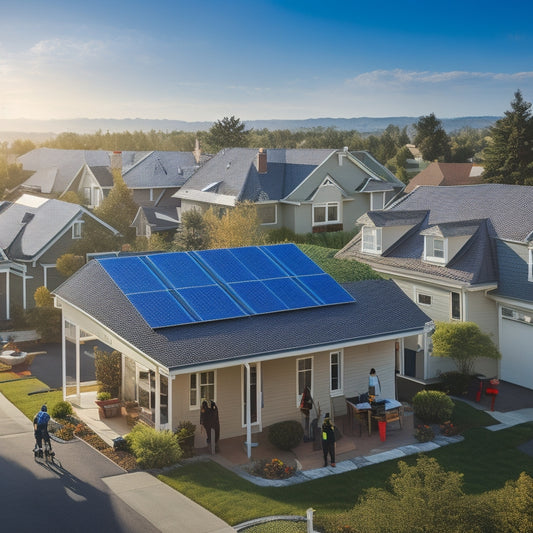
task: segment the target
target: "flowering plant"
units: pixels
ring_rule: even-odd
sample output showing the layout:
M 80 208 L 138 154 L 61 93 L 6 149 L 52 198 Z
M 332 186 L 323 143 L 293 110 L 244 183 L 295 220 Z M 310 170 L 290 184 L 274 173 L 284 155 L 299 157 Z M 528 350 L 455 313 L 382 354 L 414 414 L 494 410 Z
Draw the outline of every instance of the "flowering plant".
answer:
M 428 425 L 418 425 L 415 434 L 415 438 L 420 442 L 427 442 L 433 440 L 435 436 L 433 429 Z
M 440 433 L 446 436 L 450 436 L 457 435 L 459 432 L 459 428 L 456 426 L 450 421 L 447 421 L 440 425 Z
M 274 458 L 269 462 L 264 465 L 263 469 L 264 477 L 268 479 L 284 479 L 290 477 L 294 472 L 294 468 L 283 463 L 280 459 Z

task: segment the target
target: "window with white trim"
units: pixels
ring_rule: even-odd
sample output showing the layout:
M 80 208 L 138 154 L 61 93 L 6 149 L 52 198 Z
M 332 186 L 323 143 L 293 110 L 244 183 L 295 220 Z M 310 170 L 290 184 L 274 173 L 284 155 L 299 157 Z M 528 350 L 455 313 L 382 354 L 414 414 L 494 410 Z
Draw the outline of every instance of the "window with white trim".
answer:
M 82 237 L 82 225 L 83 221 L 77 221 L 73 223 L 72 228 L 72 239 L 81 239 Z
M 503 319 L 507 319 L 512 320 L 533 326 L 533 313 L 525 313 L 512 308 L 502 307 L 501 310 L 501 315 Z
M 451 295 L 451 318 L 454 320 L 461 320 L 461 298 L 460 294 L 456 292 L 452 292 Z
M 382 210 L 384 209 L 385 201 L 385 193 L 383 192 L 372 192 L 371 195 L 370 210 Z
M 296 363 L 297 365 L 297 406 L 299 407 L 302 395 L 306 386 L 312 393 L 313 371 L 313 360 L 312 356 L 307 358 L 297 359 Z
M 447 240 L 442 238 L 430 236 L 425 236 L 424 245 L 424 259 L 430 261 L 442 263 L 446 263 L 447 249 Z
M 432 297 L 429 295 L 422 293 L 417 293 L 417 300 L 418 304 L 425 305 L 431 305 L 432 303 Z
M 330 396 L 335 396 L 343 394 L 343 355 L 342 351 L 330 352 Z
M 209 371 L 207 372 L 201 372 L 190 374 L 189 401 L 190 407 L 197 410 L 200 406 L 203 400 L 211 401 L 211 400 L 215 401 L 215 371 Z
M 277 222 L 277 204 L 265 204 L 263 205 L 257 205 L 257 214 L 261 225 L 276 224 Z
M 362 252 L 366 253 L 381 254 L 382 248 L 382 228 L 366 226 L 362 227 Z
M 327 203 L 313 204 L 313 225 L 335 223 L 339 222 L 339 202 L 325 202 Z

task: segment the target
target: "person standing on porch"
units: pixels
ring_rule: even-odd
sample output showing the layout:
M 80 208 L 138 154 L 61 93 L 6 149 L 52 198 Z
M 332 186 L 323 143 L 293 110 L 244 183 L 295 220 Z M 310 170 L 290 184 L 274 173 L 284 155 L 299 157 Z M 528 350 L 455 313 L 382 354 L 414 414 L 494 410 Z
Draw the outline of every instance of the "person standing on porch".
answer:
M 335 429 L 329 418 L 329 413 L 326 413 L 322 426 L 322 445 L 324 460 L 324 466 L 327 467 L 328 465 L 328 454 L 330 457 L 330 462 L 332 467 L 336 467 L 335 458 L 335 444 L 336 440 L 335 435 Z
M 377 399 L 381 394 L 381 387 L 379 379 L 375 369 L 371 368 L 369 376 L 369 395 L 373 396 Z

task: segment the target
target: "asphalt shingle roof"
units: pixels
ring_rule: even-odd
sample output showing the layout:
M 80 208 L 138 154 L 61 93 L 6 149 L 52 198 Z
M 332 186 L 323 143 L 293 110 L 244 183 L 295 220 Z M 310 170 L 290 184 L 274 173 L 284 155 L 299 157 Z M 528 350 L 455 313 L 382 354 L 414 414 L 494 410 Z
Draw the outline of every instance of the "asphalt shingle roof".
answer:
M 317 348 L 333 343 L 352 342 L 371 339 L 385 335 L 397 335 L 419 330 L 430 320 L 400 289 L 394 282 L 383 280 L 364 281 L 342 286 L 356 299 L 353 303 L 253 316 L 242 318 L 184 325 L 154 330 L 150 328 L 105 271 L 98 261 L 91 261 L 53 292 L 58 296 L 86 313 L 147 355 L 169 369 L 183 369 L 195 365 L 204 365 L 286 353 L 292 350 Z

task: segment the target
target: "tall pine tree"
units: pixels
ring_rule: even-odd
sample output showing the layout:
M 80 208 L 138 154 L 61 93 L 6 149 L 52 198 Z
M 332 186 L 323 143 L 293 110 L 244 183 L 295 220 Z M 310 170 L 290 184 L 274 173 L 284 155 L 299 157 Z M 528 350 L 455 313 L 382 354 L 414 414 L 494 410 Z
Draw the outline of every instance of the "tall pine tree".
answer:
M 490 182 L 523 185 L 533 185 L 533 119 L 531 115 L 531 103 L 525 102 L 519 89 L 514 95 L 514 99 L 511 103 L 511 110 L 505 112 L 505 116 L 497 121 L 491 129 L 492 142 L 486 149 L 484 153 L 485 163 L 483 177 L 485 181 Z

